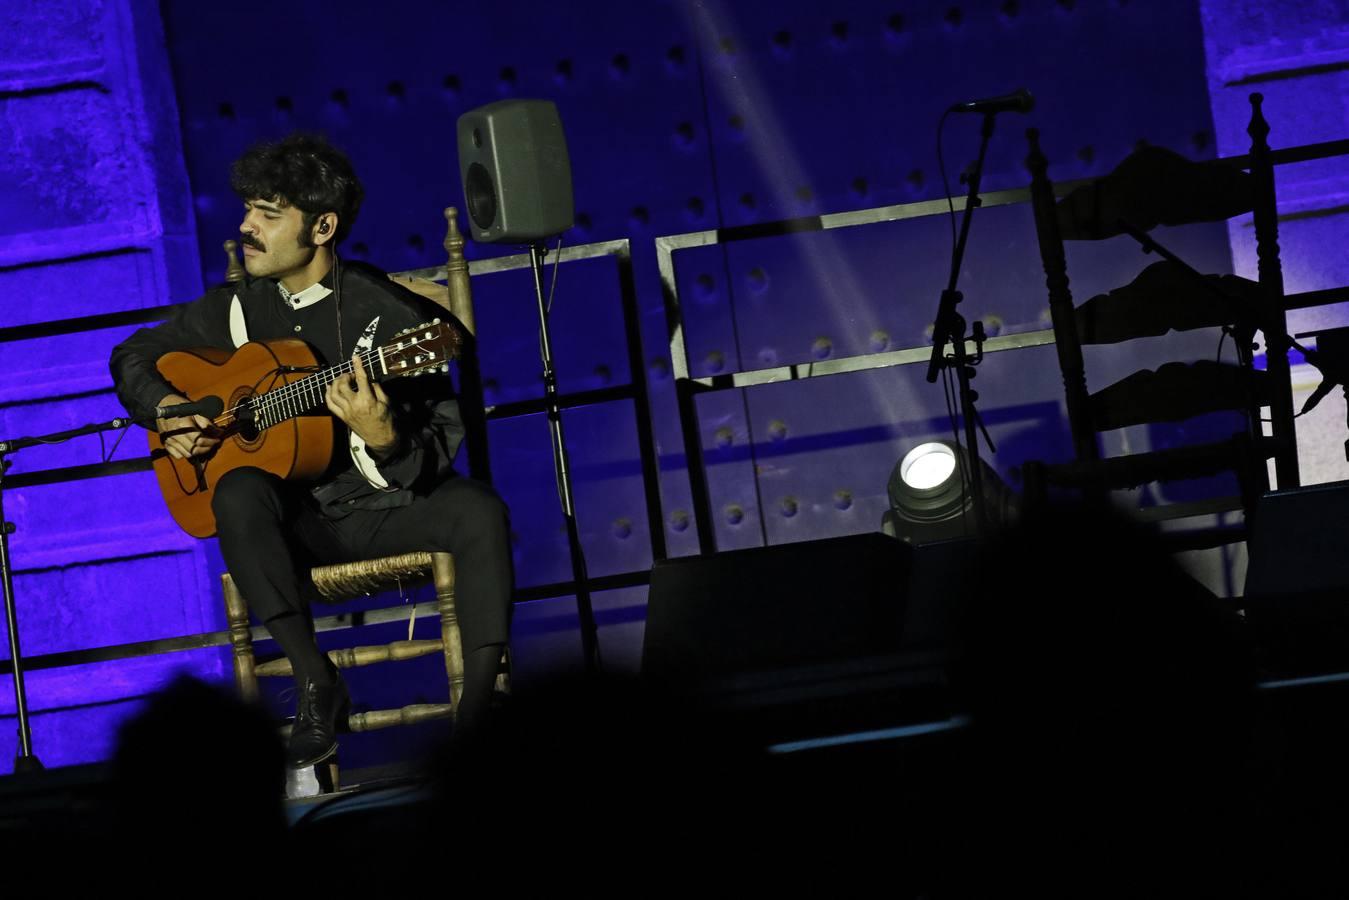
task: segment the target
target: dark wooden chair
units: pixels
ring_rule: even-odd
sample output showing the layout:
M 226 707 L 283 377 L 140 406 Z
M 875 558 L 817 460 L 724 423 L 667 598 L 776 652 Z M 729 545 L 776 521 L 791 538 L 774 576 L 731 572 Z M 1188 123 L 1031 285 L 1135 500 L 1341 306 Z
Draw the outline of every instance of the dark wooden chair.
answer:
M 1249 511 L 1260 494 L 1269 488 L 1266 459 L 1274 458 L 1280 487 L 1296 486 L 1298 479 L 1281 271 L 1278 256 L 1273 174 L 1260 95 L 1254 94 L 1250 132 L 1253 142 L 1247 170 L 1224 160 L 1196 164 L 1161 148 L 1142 148 L 1109 174 L 1057 200 L 1036 130 L 1029 131 L 1034 219 L 1043 264 L 1074 452 L 1072 463 L 1049 465 L 1035 461 L 1025 466 L 1026 502 L 1032 509 L 1046 501 L 1051 486 L 1073 488 L 1092 498 L 1155 481 L 1175 481 L 1235 471 L 1244 508 Z M 1153 226 L 1220 220 L 1253 211 L 1259 261 L 1259 280 L 1201 274 L 1170 257 L 1147 267 L 1133 282 L 1075 306 L 1069 287 L 1064 245 L 1067 240 L 1104 240 L 1126 234 L 1145 243 Z M 1088 390 L 1083 345 L 1119 343 L 1184 330 L 1218 326 L 1230 330 L 1238 358 L 1234 365 L 1209 361 L 1168 363 L 1153 371 L 1143 370 L 1095 392 Z M 1244 428 L 1230 439 L 1109 458 L 1101 456 L 1098 433 L 1133 425 L 1180 421 L 1219 410 L 1234 410 L 1244 414 Z M 1252 341 L 1262 331 L 1269 361 L 1265 372 L 1253 367 Z M 1273 437 L 1265 437 L 1261 422 L 1263 407 L 1271 410 Z M 1215 543 L 1240 537 L 1218 534 Z

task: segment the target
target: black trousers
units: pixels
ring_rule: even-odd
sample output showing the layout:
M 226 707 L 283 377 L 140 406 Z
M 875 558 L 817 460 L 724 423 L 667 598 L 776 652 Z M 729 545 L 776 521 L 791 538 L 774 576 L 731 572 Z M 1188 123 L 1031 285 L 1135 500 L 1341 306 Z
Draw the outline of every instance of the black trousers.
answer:
M 308 614 L 309 600 L 316 596 L 309 575 L 309 567 L 418 551 L 448 551 L 455 555 L 457 608 L 465 655 L 486 645 L 507 643 L 512 607 L 513 576 L 507 507 L 490 487 L 469 479 L 454 476 L 403 508 L 373 511 L 355 510 L 343 518 L 325 517 L 303 486 L 292 485 L 262 470 L 244 467 L 229 472 L 219 481 L 213 500 L 222 555 L 230 573 L 255 616 L 263 622 L 288 613 Z

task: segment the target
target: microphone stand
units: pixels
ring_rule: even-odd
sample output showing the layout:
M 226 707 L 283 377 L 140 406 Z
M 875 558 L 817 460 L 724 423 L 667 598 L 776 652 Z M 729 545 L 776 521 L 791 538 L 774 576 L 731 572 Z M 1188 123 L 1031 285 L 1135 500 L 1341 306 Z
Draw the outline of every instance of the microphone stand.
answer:
M 982 430 L 992 449 L 993 445 L 974 405 L 979 395 L 969 386 L 976 373 L 974 367 L 982 362 L 985 336 L 982 322 L 974 321 L 972 328 L 972 336 L 977 347 L 973 360 L 968 356 L 965 345 L 965 320 L 955 309 L 964 297 L 956 288 L 974 210 L 981 202 L 978 193 L 987 150 L 993 131 L 995 112 L 985 112 L 981 130 L 981 141 L 977 161 L 971 173 L 967 176 L 968 194 L 952 262 L 948 284 L 942 292 L 934 325 L 933 348 L 926 377 L 928 383 L 936 383 L 942 367 L 954 367 L 957 377 L 962 418 L 964 423 L 968 461 L 967 486 L 971 493 L 975 535 L 982 533 L 987 526 L 976 426 Z M 945 346 L 948 341 L 952 344 L 953 354 L 949 361 L 945 355 Z
M 543 369 L 546 408 L 560 502 L 565 521 L 575 584 L 582 648 L 586 672 L 593 674 L 602 671 L 596 624 L 588 584 L 588 574 L 576 519 L 568 453 L 566 448 L 548 325 L 549 312 L 543 284 L 543 271 L 546 246 L 541 242 L 532 242 L 530 246 L 530 257 L 537 298 L 540 327 L 540 350 Z
M 20 450 L 35 446 L 59 443 L 78 436 L 121 429 L 131 424 L 129 418 L 117 418 L 108 422 L 93 424 L 34 438 L 28 437 L 0 441 L 0 584 L 3 588 L 4 607 L 19 729 L 14 773 L 36 772 L 44 767 L 33 751 L 22 665 L 18 625 L 14 596 L 8 536 L 16 531 L 16 525 L 5 520 L 3 512 L 3 497 L 4 477 L 12 463 L 8 456 Z

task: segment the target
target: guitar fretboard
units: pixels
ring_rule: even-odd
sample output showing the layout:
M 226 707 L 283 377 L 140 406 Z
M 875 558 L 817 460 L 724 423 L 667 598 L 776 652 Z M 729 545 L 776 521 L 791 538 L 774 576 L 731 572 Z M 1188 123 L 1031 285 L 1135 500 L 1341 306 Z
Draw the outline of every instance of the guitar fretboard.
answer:
M 355 370 L 353 359 L 343 363 L 306 376 L 298 380 L 253 397 L 252 409 L 254 425 L 258 430 L 262 430 L 324 406 L 327 388 L 339 379 L 352 377 Z M 359 359 L 372 383 L 380 378 L 376 368 L 379 350 L 375 349 L 361 353 Z

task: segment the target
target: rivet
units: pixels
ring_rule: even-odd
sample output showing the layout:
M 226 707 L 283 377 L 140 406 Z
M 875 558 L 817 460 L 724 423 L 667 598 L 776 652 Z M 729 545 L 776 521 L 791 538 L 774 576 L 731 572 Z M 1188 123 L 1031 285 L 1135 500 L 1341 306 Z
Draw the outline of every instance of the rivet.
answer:
M 833 348 L 833 344 L 831 339 L 825 336 L 820 336 L 812 344 L 811 351 L 814 358 L 822 360 L 827 358 L 832 354 Z
M 594 373 L 597 379 L 603 384 L 607 385 L 613 382 L 613 376 L 611 368 L 605 364 L 600 364 L 595 367 Z
M 669 522 L 671 529 L 677 532 L 683 532 L 688 529 L 690 522 L 690 514 L 686 511 L 681 509 L 677 509 L 671 512 Z
M 744 510 L 739 504 L 729 504 L 724 509 L 724 516 L 726 521 L 732 525 L 736 525 L 743 521 L 745 515 Z
M 649 224 L 650 218 L 649 210 L 644 205 L 639 205 L 632 208 L 630 215 L 630 220 L 633 225 L 638 226 L 645 226 Z
M 858 176 L 853 179 L 850 185 L 852 192 L 860 198 L 864 197 L 868 194 L 869 187 L 868 180 L 864 177 Z
M 349 106 L 349 98 L 346 89 L 337 88 L 332 91 L 330 95 L 330 101 L 334 104 L 344 109 Z
M 799 512 L 799 504 L 796 497 L 788 496 L 781 499 L 779 506 L 781 514 L 786 518 L 792 518 Z
M 233 104 L 229 102 L 221 102 L 218 107 L 218 114 L 220 118 L 228 120 L 234 120 L 236 116 Z
M 770 439 L 775 442 L 780 442 L 786 439 L 788 433 L 788 429 L 786 423 L 779 419 L 773 419 L 768 426 L 768 434 Z
M 653 379 L 658 380 L 663 380 L 669 376 L 670 369 L 668 361 L 662 358 L 653 358 L 649 364 L 649 371 Z
M 747 273 L 747 280 L 751 289 L 757 292 L 762 292 L 768 288 L 769 284 L 769 279 L 765 270 L 761 266 L 756 266 Z
M 622 539 L 626 539 L 630 537 L 633 531 L 631 518 L 621 517 L 614 521 L 612 527 L 612 531 L 615 537 Z
M 990 337 L 996 337 L 1002 333 L 1005 323 L 1001 316 L 990 314 L 982 317 L 980 321 L 983 321 L 985 333 Z
M 290 96 L 278 96 L 275 100 L 275 107 L 278 112 L 289 113 L 293 111 L 293 104 Z
M 758 356 L 761 365 L 768 367 L 776 365 L 778 358 L 777 351 L 771 347 L 765 347 L 759 351 Z
M 715 279 L 711 274 L 704 273 L 696 277 L 695 281 L 699 294 L 704 297 L 710 297 L 715 291 L 716 284 Z
M 853 496 L 850 490 L 844 489 L 838 489 L 833 494 L 833 504 L 839 510 L 848 510 L 853 504 Z
M 719 373 L 724 370 L 726 358 L 722 351 L 713 351 L 708 353 L 705 359 L 705 368 L 712 373 Z
M 869 336 L 869 346 L 873 352 L 880 352 L 889 348 L 890 344 L 890 337 L 887 331 L 880 329 L 876 329 L 871 332 Z
M 732 431 L 729 427 L 723 426 L 716 430 L 714 434 L 714 442 L 716 447 L 720 449 L 725 449 L 730 447 L 734 441 L 734 436 Z
M 958 27 L 963 23 L 963 11 L 958 7 L 950 7 L 944 15 L 944 20 L 948 26 L 953 28 Z

